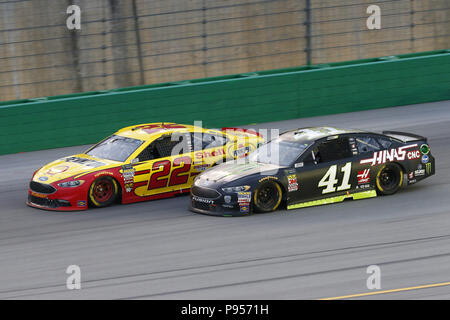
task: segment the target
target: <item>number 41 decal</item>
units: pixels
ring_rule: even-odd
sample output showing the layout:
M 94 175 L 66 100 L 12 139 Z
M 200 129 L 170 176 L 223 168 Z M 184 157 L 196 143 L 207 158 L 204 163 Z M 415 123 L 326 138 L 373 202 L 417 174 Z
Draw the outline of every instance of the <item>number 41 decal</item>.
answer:
M 340 186 L 336 189 L 335 185 L 338 183 L 338 179 L 336 179 L 337 169 L 337 165 L 331 166 L 323 177 L 319 182 L 318 187 L 326 187 L 322 190 L 322 194 L 331 193 L 331 192 L 347 190 L 351 188 L 349 181 L 351 173 L 351 167 L 352 163 L 348 162 L 347 164 L 340 169 L 344 174 L 342 182 Z

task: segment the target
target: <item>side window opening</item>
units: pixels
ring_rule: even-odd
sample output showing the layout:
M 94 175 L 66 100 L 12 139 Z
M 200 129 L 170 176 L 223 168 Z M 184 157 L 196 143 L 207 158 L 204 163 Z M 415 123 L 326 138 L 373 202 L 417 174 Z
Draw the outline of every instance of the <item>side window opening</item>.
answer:
M 180 155 L 192 152 L 192 138 L 190 133 L 174 133 L 171 138 L 171 139 L 173 143 L 171 150 L 172 155 Z
M 346 158 L 351 157 L 351 152 L 349 143 L 348 138 L 339 138 L 332 140 L 323 142 L 318 146 L 317 151 L 314 155 L 316 163 L 320 163 L 329 162 Z M 314 148 L 313 151 L 314 153 Z
M 308 150 L 306 154 L 302 157 L 302 161 L 300 161 L 304 163 L 304 165 L 309 165 L 316 164 L 317 162 L 317 156 L 318 150 L 316 146 L 314 149 Z
M 204 149 L 209 148 L 219 147 L 225 145 L 227 141 L 228 140 L 224 137 L 219 135 L 207 134 L 206 132 L 203 136 L 203 147 Z
M 194 133 L 192 134 L 192 138 L 194 149 L 195 147 L 197 152 L 199 148 L 201 145 L 201 149 L 207 149 L 211 148 L 220 147 L 226 144 L 228 141 L 226 137 L 220 135 L 216 135 L 205 133 Z
M 392 141 L 386 138 L 382 138 L 380 137 L 377 139 L 379 143 L 380 143 L 384 150 L 385 149 L 389 149 L 391 147 L 392 143 Z
M 176 141 L 172 141 L 172 140 L 171 136 L 165 136 L 155 141 L 155 147 L 161 157 L 170 157 L 172 154 L 172 149 L 180 142 Z
M 154 143 L 151 143 L 150 145 L 141 152 L 137 158 L 138 158 L 140 162 L 145 161 L 147 161 L 155 159 L 160 158 L 158 151 L 155 148 L 155 147 Z
M 357 148 L 359 153 L 365 153 L 378 151 L 381 150 L 380 145 L 374 137 L 366 136 L 356 137 L 356 142 Z
M 187 153 L 191 151 L 191 146 L 190 135 L 178 135 L 173 137 L 171 136 L 164 136 L 154 141 L 145 149 L 139 154 L 138 158 L 140 162 L 147 161 L 160 158 L 169 157 L 175 155 Z

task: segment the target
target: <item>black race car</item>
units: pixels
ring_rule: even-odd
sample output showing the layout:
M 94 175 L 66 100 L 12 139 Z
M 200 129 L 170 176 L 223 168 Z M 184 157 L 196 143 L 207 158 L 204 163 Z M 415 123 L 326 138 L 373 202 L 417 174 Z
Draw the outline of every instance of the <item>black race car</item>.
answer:
M 403 132 L 385 131 L 381 134 L 357 130 L 346 130 L 329 127 L 310 127 L 286 132 L 275 139 L 261 146 L 245 159 L 221 164 L 206 171 L 197 177 L 191 190 L 191 210 L 200 213 L 223 216 L 233 216 L 246 215 L 252 212 L 267 212 L 274 211 L 282 205 L 290 209 L 340 202 L 346 199 L 360 199 L 393 194 L 401 188 L 405 179 L 407 184 L 413 184 L 435 173 L 435 160 L 425 137 Z

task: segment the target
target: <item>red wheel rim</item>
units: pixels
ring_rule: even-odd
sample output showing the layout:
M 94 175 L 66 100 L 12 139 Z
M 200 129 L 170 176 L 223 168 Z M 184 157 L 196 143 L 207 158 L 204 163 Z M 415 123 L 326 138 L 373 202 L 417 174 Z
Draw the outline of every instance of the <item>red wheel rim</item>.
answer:
M 94 186 L 93 190 L 93 194 L 94 196 L 96 201 L 100 202 L 104 202 L 108 201 L 111 197 L 113 193 L 113 186 L 111 182 L 107 180 L 99 180 Z

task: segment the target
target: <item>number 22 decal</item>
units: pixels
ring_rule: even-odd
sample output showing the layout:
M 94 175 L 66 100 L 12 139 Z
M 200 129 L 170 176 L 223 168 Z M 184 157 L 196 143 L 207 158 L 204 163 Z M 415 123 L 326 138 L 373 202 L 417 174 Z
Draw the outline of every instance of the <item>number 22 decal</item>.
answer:
M 189 177 L 189 173 L 191 166 L 191 157 L 182 157 L 174 160 L 173 162 L 174 166 L 181 166 L 173 169 L 169 179 L 169 175 L 171 168 L 172 163 L 168 160 L 158 161 L 153 164 L 152 171 L 156 171 L 152 174 L 151 174 L 148 186 L 148 190 L 150 190 L 167 187 L 168 185 L 171 186 L 179 185 L 187 183 Z
M 322 190 L 322 194 L 331 193 L 331 192 L 347 190 L 351 188 L 349 181 L 351 173 L 351 167 L 352 163 L 348 162 L 347 164 L 340 169 L 344 174 L 341 185 L 337 188 L 334 186 L 338 183 L 338 179 L 336 179 L 337 171 L 337 165 L 332 165 L 325 174 L 319 182 L 318 187 L 326 187 Z

